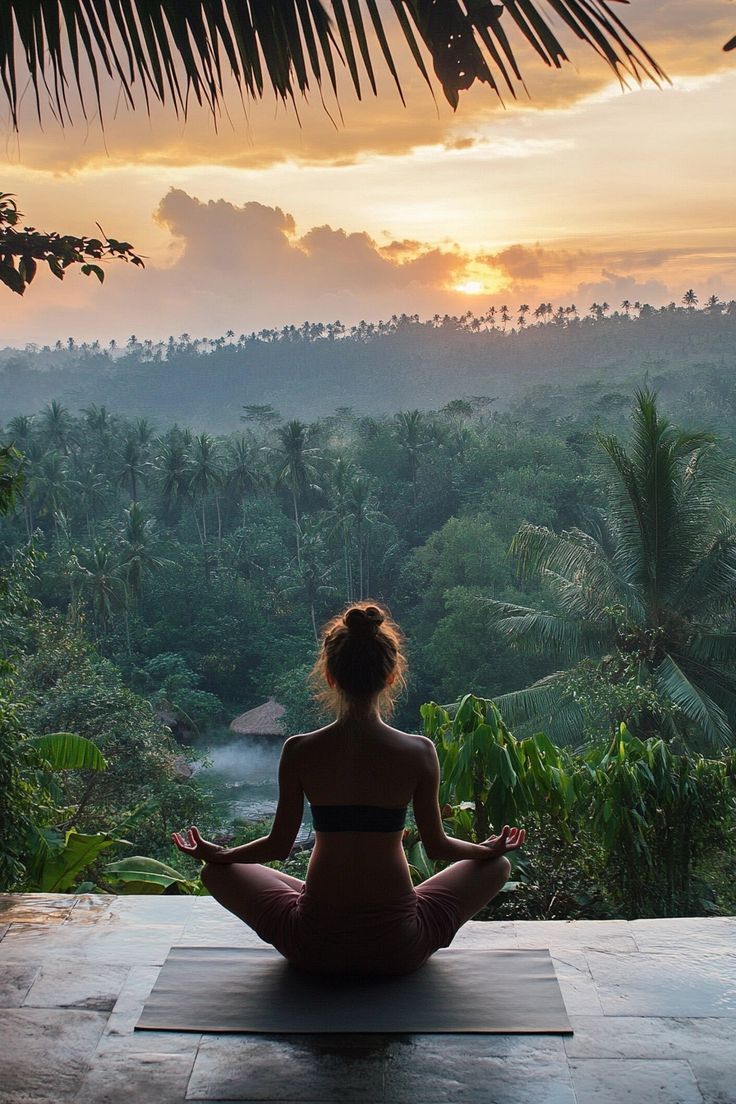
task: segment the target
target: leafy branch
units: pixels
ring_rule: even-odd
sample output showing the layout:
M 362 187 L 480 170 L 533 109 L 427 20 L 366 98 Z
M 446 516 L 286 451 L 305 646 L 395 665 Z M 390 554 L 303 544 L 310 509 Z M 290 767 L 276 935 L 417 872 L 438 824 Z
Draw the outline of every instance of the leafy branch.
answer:
M 0 281 L 17 294 L 22 295 L 35 278 L 39 263 L 47 264 L 52 274 L 60 280 L 64 278 L 67 268 L 80 263 L 82 273 L 87 276 L 94 274 L 102 284 L 105 274 L 103 268 L 95 262 L 111 258 L 129 262 L 139 267 L 145 267 L 142 258 L 135 253 L 130 243 L 107 237 L 101 229 L 102 239 L 63 235 L 56 232 L 43 233 L 30 226 L 15 229 L 23 217 L 11 193 L 0 193 Z

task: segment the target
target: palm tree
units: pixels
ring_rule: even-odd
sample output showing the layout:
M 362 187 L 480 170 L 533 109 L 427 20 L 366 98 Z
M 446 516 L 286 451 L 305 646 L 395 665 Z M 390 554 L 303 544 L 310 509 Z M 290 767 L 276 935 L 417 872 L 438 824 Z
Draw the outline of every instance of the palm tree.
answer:
M 417 409 L 410 411 L 400 411 L 394 417 L 397 440 L 408 461 L 412 488 L 412 505 L 417 506 L 417 480 L 420 451 L 426 446 L 425 431 L 425 415 Z
M 171 521 L 174 514 L 174 508 L 189 498 L 189 488 L 190 474 L 187 448 L 179 436 L 170 433 L 160 449 L 155 461 L 155 467 L 160 479 L 160 489 L 167 521 Z
M 95 625 L 98 633 L 104 635 L 114 620 L 114 613 L 125 591 L 125 586 L 120 574 L 120 568 L 112 551 L 103 545 L 98 544 L 78 562 L 82 575 L 81 590 L 88 601 L 92 610 Z
M 69 452 L 70 441 L 73 430 L 73 422 L 69 410 L 56 400 L 52 400 L 40 414 L 40 427 L 48 447 L 59 451 L 65 455 Z
M 316 530 L 304 532 L 301 543 L 301 561 L 293 566 L 290 575 L 282 580 L 281 589 L 284 594 L 293 593 L 303 596 L 306 601 L 310 611 L 311 624 L 315 642 L 319 642 L 319 634 L 316 616 L 316 606 L 320 598 L 334 595 L 338 589 L 332 584 L 332 566 L 325 563 L 325 550 L 321 535 Z
M 230 442 L 225 462 L 224 475 L 224 481 L 227 491 L 240 505 L 247 494 L 257 491 L 262 485 L 263 477 L 256 460 L 253 444 L 246 436 L 241 435 L 235 440 Z
M 143 458 L 141 446 L 137 439 L 129 435 L 124 441 L 118 469 L 116 475 L 117 483 L 128 490 L 133 503 L 138 502 L 138 495 L 139 483 L 144 479 L 147 466 Z
M 155 526 L 153 519 L 146 519 L 138 502 L 133 502 L 129 508 L 125 510 L 125 523 L 120 542 L 121 553 L 120 560 L 120 567 L 126 583 L 127 594 L 132 600 L 134 607 L 138 605 L 142 596 L 145 579 L 166 565 L 167 561 L 157 556 L 153 541 Z
M 370 527 L 378 520 L 385 517 L 378 511 L 375 498 L 371 491 L 370 479 L 364 475 L 358 475 L 350 480 L 346 504 L 348 511 L 346 518 L 348 530 L 354 534 L 358 557 L 358 565 L 359 601 L 370 591 L 369 582 L 369 569 L 370 565 L 369 548 Z
M 722 458 L 710 434 L 681 431 L 658 414 L 655 395 L 648 390 L 636 392 L 632 440 L 628 452 L 614 436 L 598 436 L 612 479 L 608 508 L 590 532 L 575 528 L 560 534 L 525 523 L 511 544 L 524 576 L 540 579 L 554 598 L 554 610 L 542 610 L 491 600 L 492 620 L 513 643 L 563 659 L 569 666 L 524 689 L 496 699 L 510 724 L 545 725 L 551 737 L 574 743 L 583 736 L 584 719 L 574 685 L 586 657 L 602 659 L 601 667 L 610 684 L 630 680 L 637 690 L 650 691 L 671 708 L 656 723 L 643 712 L 643 729 L 660 727 L 684 742 L 693 737 L 713 747 L 733 744 L 736 730 L 736 635 L 732 617 L 736 598 L 736 523 L 724 517 L 718 493 L 734 476 L 733 466 Z M 615 730 L 623 716 L 609 715 Z
M 64 459 L 56 450 L 42 456 L 34 466 L 28 482 L 28 491 L 31 510 L 40 516 L 46 516 L 52 519 L 55 532 L 58 537 L 60 516 L 69 499 L 72 489 Z
M 321 458 L 319 450 L 309 444 L 313 434 L 312 428 L 298 420 L 291 420 L 286 425 L 279 427 L 276 434 L 278 443 L 273 450 L 277 459 L 277 472 L 274 486 L 285 486 L 291 493 L 292 497 L 296 538 L 297 564 L 301 567 L 301 540 L 299 502 L 309 490 L 321 490 L 315 481 L 320 475 L 316 464 Z
M 351 512 L 349 499 L 350 485 L 356 473 L 355 466 L 350 460 L 340 455 L 333 464 L 330 475 L 330 489 L 333 506 L 324 515 L 325 519 L 330 525 L 328 540 L 339 533 L 342 540 L 345 583 L 345 597 L 348 602 L 353 600 L 353 587 L 350 545 Z
M 195 512 L 202 548 L 206 549 L 207 539 L 207 529 L 206 506 L 208 499 L 214 495 L 217 509 L 218 525 L 218 539 L 221 539 L 221 522 L 218 493 L 222 486 L 223 476 L 223 468 L 216 441 L 210 434 L 202 433 L 194 437 L 191 459 L 189 491 L 194 503 L 199 500 L 201 511 L 201 528 Z
M 350 0 L 348 20 L 343 0 L 267 0 L 257 4 L 210 0 L 168 5 L 141 0 L 64 0 L 63 6 L 43 0 L 11 0 L 6 11 L 9 34 L 0 37 L 0 83 L 16 129 L 21 98 L 28 82 L 34 90 L 38 112 L 45 96 L 61 123 L 69 119 L 68 86 L 75 84 L 83 109 L 91 86 L 102 118 L 102 85 L 107 76 L 129 105 L 171 101 L 176 111 L 185 116 L 190 95 L 216 113 L 222 106 L 224 77 L 232 73 L 241 93 L 259 99 L 270 84 L 277 98 L 286 103 L 327 80 L 337 92 L 337 60 L 348 70 L 350 81 L 359 98 L 366 85 L 376 94 L 377 84 L 367 31 L 371 26 L 387 67 L 403 100 L 395 56 L 406 48 L 427 84 L 431 83 L 420 46 L 431 56 L 436 76 L 449 103 L 456 108 L 460 93 L 479 80 L 500 95 L 502 87 L 514 94 L 523 77 L 511 44 L 520 38 L 552 68 L 569 59 L 549 17 L 555 15 L 571 34 L 596 51 L 617 75 L 658 82 L 665 75 L 629 30 L 597 0 L 526 0 L 522 6 L 507 0 L 494 4 L 468 4 L 460 0 L 415 0 L 411 5 L 392 0 L 397 36 L 375 3 Z
M 682 298 L 682 303 L 690 310 L 694 309 L 698 302 L 698 297 L 693 289 L 688 289 Z

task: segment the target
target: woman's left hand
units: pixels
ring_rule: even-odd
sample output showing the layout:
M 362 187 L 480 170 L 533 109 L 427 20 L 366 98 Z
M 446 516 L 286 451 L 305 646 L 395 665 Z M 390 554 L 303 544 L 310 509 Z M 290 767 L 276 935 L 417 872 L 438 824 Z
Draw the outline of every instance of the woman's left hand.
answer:
M 226 850 L 218 845 L 203 839 L 195 825 L 187 830 L 189 831 L 172 833 L 171 839 L 181 852 L 201 861 L 213 863 L 228 861 L 225 857 Z

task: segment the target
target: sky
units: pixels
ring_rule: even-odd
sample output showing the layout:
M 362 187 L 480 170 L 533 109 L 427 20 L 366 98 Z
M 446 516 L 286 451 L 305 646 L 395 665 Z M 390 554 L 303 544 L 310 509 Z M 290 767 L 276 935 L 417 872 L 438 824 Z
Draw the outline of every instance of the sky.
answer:
M 338 109 L 314 95 L 294 113 L 269 99 L 243 107 L 234 95 L 216 127 L 207 111 L 192 111 L 184 123 L 168 108 L 126 110 L 114 88 L 106 92 L 104 130 L 94 116 L 61 129 L 48 114 L 40 126 L 27 96 L 17 134 L 5 120 L 3 191 L 15 193 L 27 225 L 95 236 L 98 223 L 109 236 L 130 241 L 146 259 L 145 271 L 114 262 L 107 265 L 104 285 L 71 270 L 62 284 L 43 272 L 22 299 L 1 287 L 0 346 L 75 340 L 212 336 L 315 320 L 377 320 L 395 313 L 444 314 L 548 301 L 587 309 L 593 302 L 678 301 L 691 286 L 701 297 L 736 298 L 736 212 L 732 196 L 736 171 L 736 55 L 721 48 L 736 30 L 736 4 L 726 0 L 633 0 L 621 14 L 666 72 L 670 84 L 621 87 L 594 53 L 566 39 L 572 63 L 559 72 L 548 70 L 523 53 L 529 95 L 502 104 L 485 85 L 462 94 L 457 112 L 430 94 L 406 57 L 399 60 L 406 107 L 384 73 L 377 95 L 358 100 L 343 80 Z

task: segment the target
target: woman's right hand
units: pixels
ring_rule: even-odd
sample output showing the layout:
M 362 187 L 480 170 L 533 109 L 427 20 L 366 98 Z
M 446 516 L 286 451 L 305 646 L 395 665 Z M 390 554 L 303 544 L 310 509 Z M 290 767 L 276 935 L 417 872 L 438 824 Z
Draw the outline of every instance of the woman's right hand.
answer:
M 494 858 L 503 855 L 508 851 L 519 849 L 523 845 L 525 838 L 525 830 L 505 825 L 499 835 L 490 837 L 486 840 L 482 842 L 481 846 L 485 847 L 490 853 L 490 857 Z

